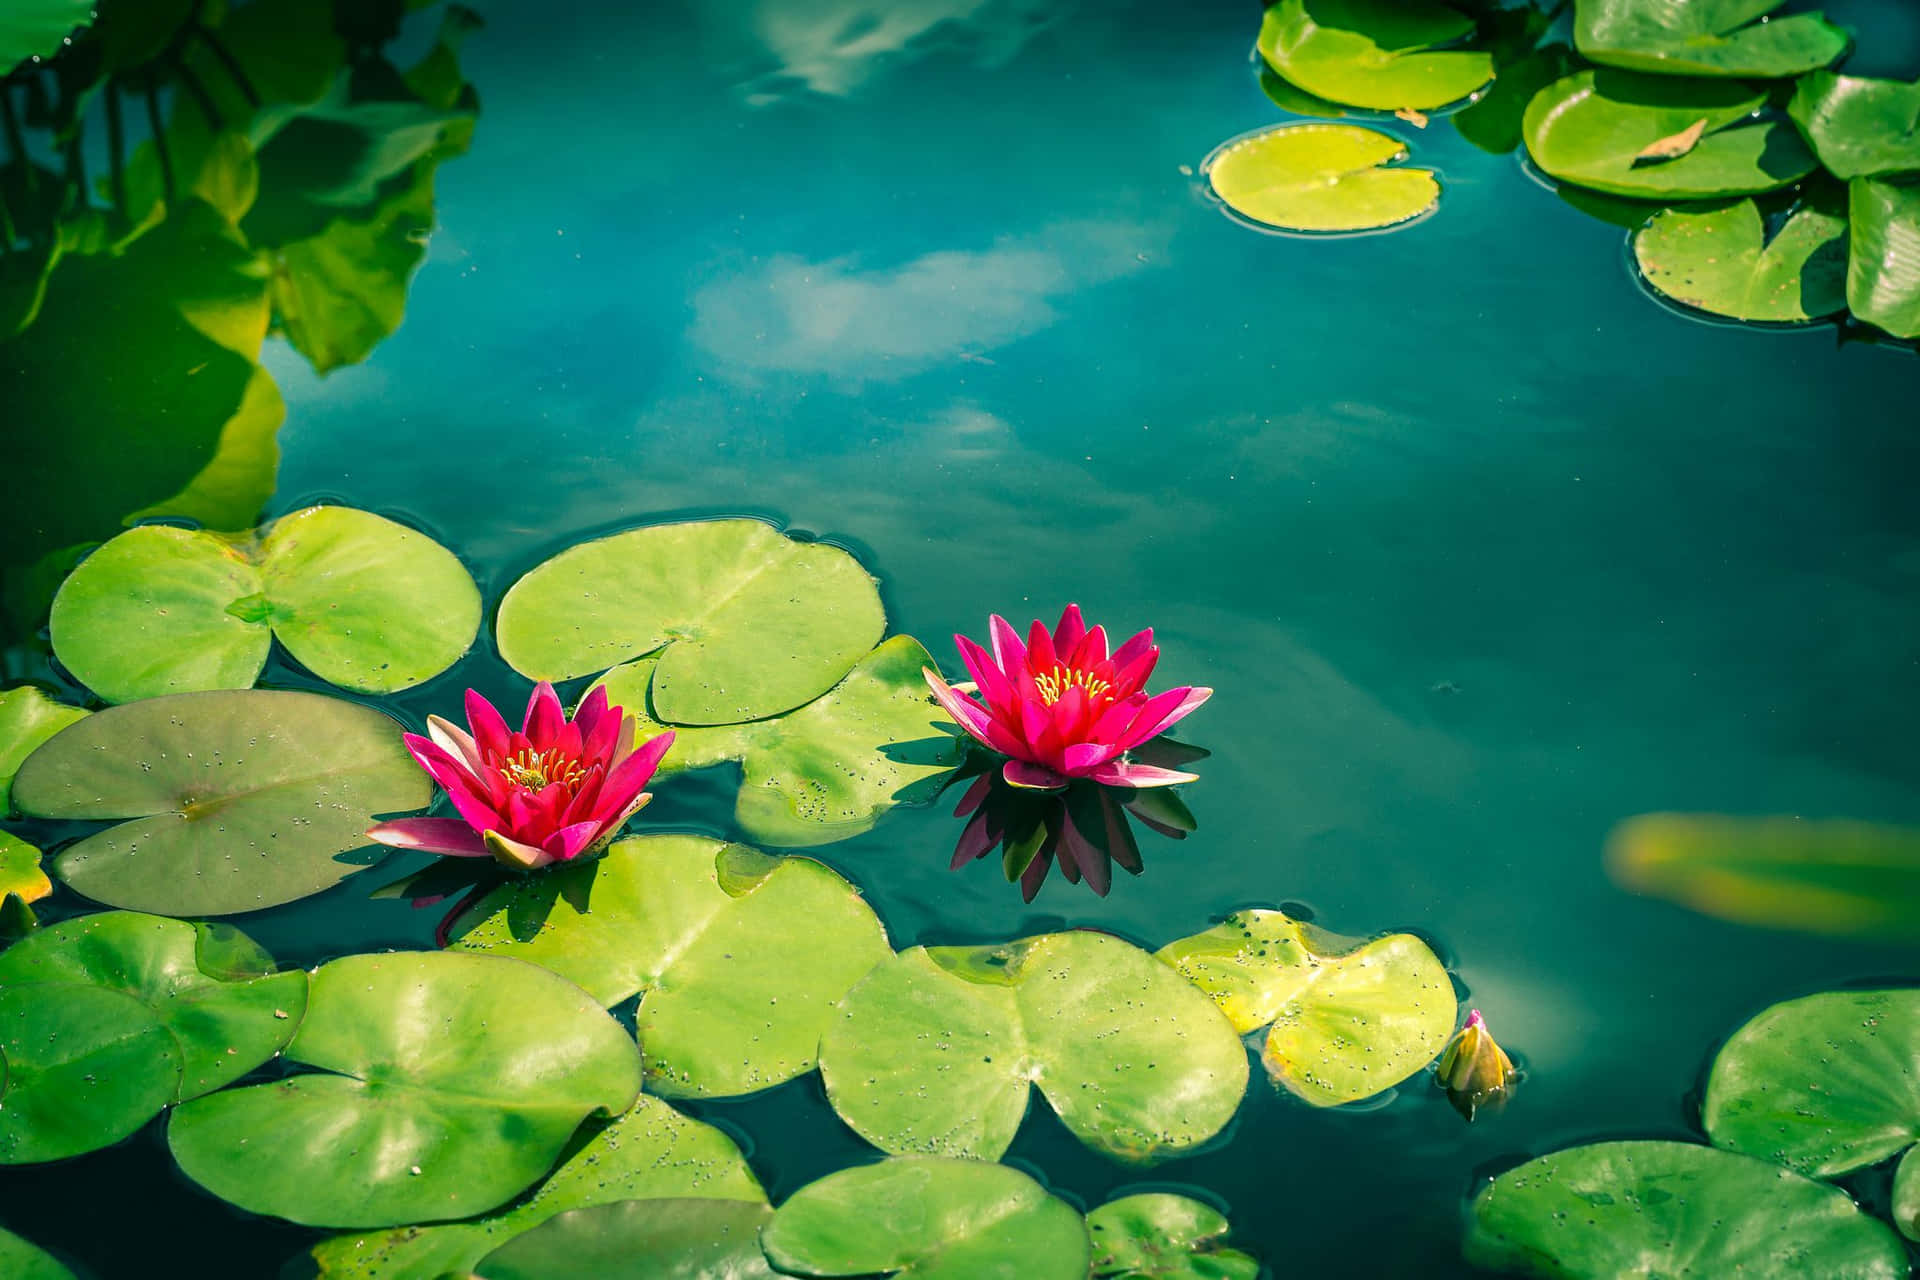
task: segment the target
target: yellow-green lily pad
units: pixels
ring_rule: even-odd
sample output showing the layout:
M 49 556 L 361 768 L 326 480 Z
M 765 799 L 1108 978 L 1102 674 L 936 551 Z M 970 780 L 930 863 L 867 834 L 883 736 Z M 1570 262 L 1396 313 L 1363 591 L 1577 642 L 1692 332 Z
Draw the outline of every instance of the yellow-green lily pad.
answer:
M 1276 126 L 1230 141 L 1214 152 L 1201 167 L 1215 194 L 1229 209 L 1258 226 L 1304 232 L 1351 232 L 1380 229 L 1411 221 L 1437 207 L 1441 188 L 1432 170 L 1397 165 L 1409 155 L 1405 143 L 1392 135 L 1353 124 L 1304 123 Z
M 1257 43 L 1260 54 L 1280 76 L 1312 94 L 1335 103 L 1383 111 L 1430 110 L 1464 100 L 1494 78 L 1493 56 L 1484 50 L 1452 47 L 1474 36 L 1473 19 L 1438 0 L 1280 0 L 1265 11 Z

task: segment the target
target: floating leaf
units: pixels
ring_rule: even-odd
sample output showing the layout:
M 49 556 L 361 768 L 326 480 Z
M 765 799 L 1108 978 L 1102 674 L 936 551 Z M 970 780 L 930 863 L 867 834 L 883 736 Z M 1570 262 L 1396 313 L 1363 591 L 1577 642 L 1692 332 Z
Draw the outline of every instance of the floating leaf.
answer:
M 1635 161 L 1658 161 L 1676 159 L 1691 152 L 1704 134 L 1707 123 L 1706 118 L 1701 118 L 1677 133 L 1648 144 L 1635 154 Z
M 1817 12 L 1767 18 L 1782 0 L 1581 0 L 1576 6 L 1575 43 L 1581 53 L 1595 62 L 1638 71 L 1676 75 L 1790 77 L 1830 64 L 1848 50 L 1848 36 Z
M 1091 1252 L 1081 1216 L 1026 1175 L 1007 1166 L 970 1160 L 912 1155 L 838 1172 L 803 1187 L 779 1208 L 761 1235 L 767 1256 L 781 1272 L 801 1276 L 889 1275 L 914 1280 L 981 1280 L 1017 1277 L 1021 1280 L 1085 1280 Z
M 118 535 L 81 563 L 54 598 L 51 630 L 56 654 L 75 676 L 109 701 L 124 702 L 170 693 L 249 687 L 258 676 L 276 635 L 294 658 L 323 679 L 361 692 L 395 692 L 439 674 L 465 653 L 477 632 L 481 610 L 478 589 L 458 559 L 427 536 L 370 513 L 345 507 L 319 506 L 293 513 L 273 523 L 256 542 L 163 526 L 142 526 Z
M 1920 183 L 1857 178 L 1850 183 L 1851 247 L 1848 276 L 1848 301 L 1854 316 L 1901 338 L 1920 338 Z
M 1496 79 L 1474 101 L 1450 115 L 1450 121 L 1471 144 L 1495 154 L 1507 154 L 1521 146 L 1524 109 L 1534 94 L 1572 69 L 1572 51 L 1561 42 L 1542 46 L 1540 42 L 1554 24 L 1554 17 L 1530 4 L 1514 8 L 1496 8 L 1480 12 L 1480 31 L 1495 63 Z
M 1435 49 L 1471 37 L 1475 26 L 1468 16 L 1435 0 L 1281 0 L 1266 11 L 1257 42 L 1259 52 L 1280 76 L 1313 94 L 1336 103 L 1385 111 L 1439 108 L 1468 97 L 1494 77 L 1492 55 L 1475 49 Z
M 657 835 L 618 841 L 600 858 L 566 864 L 496 889 L 475 908 L 456 946 L 530 961 L 566 976 L 609 1007 L 643 992 L 637 1022 L 650 1091 L 671 1096 L 728 1096 L 764 1089 L 813 1069 L 821 1037 L 839 1000 L 852 984 L 890 954 L 883 927 L 855 888 L 825 867 L 803 858 L 772 858 L 743 847 L 696 836 Z
M 56 702 L 34 686 L 22 686 L 0 692 L 0 815 L 11 812 L 11 789 L 14 777 L 27 756 L 60 730 L 86 716 L 87 710 Z
M 1522 125 L 1533 162 L 1553 177 L 1613 194 L 1656 199 L 1706 199 L 1768 191 L 1794 182 L 1812 172 L 1817 163 L 1789 122 L 1779 120 L 1757 121 L 1748 118 L 1765 104 L 1766 94 L 1733 82 L 1682 80 L 1602 68 L 1578 72 L 1542 89 L 1528 105 Z M 1704 118 L 1704 134 L 1687 154 L 1662 163 L 1644 164 L 1638 157 L 1651 145 L 1691 128 Z
M 661 649 L 647 706 L 653 716 L 676 725 L 730 724 L 784 713 L 809 702 L 835 685 L 880 639 L 886 622 L 874 581 L 850 554 L 829 544 L 796 542 L 759 521 L 736 519 L 651 526 L 578 545 L 550 559 L 516 582 L 501 603 L 496 631 L 503 658 L 528 678 L 557 680 L 591 673 Z
M 1281 77 L 1262 59 L 1259 64 L 1258 77 L 1263 93 L 1278 107 L 1293 114 L 1323 119 L 1339 119 L 1349 114 L 1347 108 L 1311 94 Z
M 472 1221 L 433 1226 L 407 1226 L 376 1233 L 333 1237 L 312 1250 L 321 1280 L 373 1280 L 377 1277 L 415 1276 L 432 1277 L 475 1270 L 482 1257 L 517 1236 L 567 1211 L 620 1201 L 680 1197 L 702 1197 L 764 1206 L 765 1196 L 733 1140 L 719 1130 L 683 1115 L 659 1099 L 642 1095 L 629 1112 L 598 1133 L 565 1160 L 524 1203 Z
M 773 1213 L 767 1206 L 726 1199 L 630 1199 L 566 1212 L 529 1231 L 487 1256 L 475 1270 L 479 1280 L 557 1280 L 568 1275 L 606 1280 L 779 1280 L 760 1249 L 760 1232 Z
M 43 818 L 127 821 L 87 837 L 58 854 L 54 872 L 74 890 L 108 905 L 169 915 L 224 915 L 274 906 L 319 892 L 379 859 L 363 835 L 376 814 L 422 809 L 431 799 L 432 787 L 403 747 L 399 725 L 378 711 L 354 703 L 302 692 L 237 691 L 174 695 L 101 711 L 64 730 L 27 759 L 14 782 L 14 802 L 24 813 Z
M 1232 1118 L 1247 1085 L 1247 1056 L 1231 1025 L 1200 992 L 1140 949 L 1105 934 L 1069 931 L 988 947 L 913 947 L 878 967 L 849 992 L 820 1045 L 821 1068 L 831 1105 L 857 1133 L 885 1151 L 997 1157 L 1007 1149 L 1024 1116 L 1034 1085 L 1080 1140 L 1116 1159 L 1145 1162 L 1176 1155 L 1211 1138 Z
M 1760 1160 L 1699 1145 L 1661 1141 L 1623 1141 L 1582 1146 L 1540 1157 L 1498 1176 L 1475 1198 L 1464 1252 L 1469 1262 L 1481 1267 L 1562 1280 L 1610 1280 L 1633 1275 L 1700 1276 L 1817 1276 L 1824 1280 L 1896 1280 L 1910 1273 L 1904 1248 L 1887 1227 L 1862 1213 L 1845 1193 Z
M 1803 322 L 1832 315 L 1845 309 L 1847 216 L 1837 200 L 1818 197 L 1800 205 L 1769 239 L 1760 211 L 1752 199 L 1707 208 L 1663 210 L 1632 238 L 1635 260 L 1644 279 L 1659 292 L 1679 302 L 1713 314 L 1746 321 Z
M 1632 890 L 1673 900 L 1708 915 L 1739 923 L 1849 937 L 1920 941 L 1920 830 L 1850 821 L 1808 821 L 1789 817 L 1745 818 L 1716 815 L 1656 814 L 1633 818 L 1615 830 L 1609 845 L 1609 866 L 1616 879 Z
M 79 984 L 0 985 L 0 1165 L 46 1162 L 92 1151 L 127 1138 L 176 1099 L 183 1080 L 180 1045 L 143 1002 L 103 987 Z
M 509 960 L 453 953 L 391 953 L 345 957 L 315 970 L 307 1014 L 285 1057 L 319 1071 L 210 1095 L 175 1109 L 168 1127 L 169 1146 L 184 1172 L 208 1191 L 245 1209 L 311 1225 L 368 1228 L 463 1218 L 497 1208 L 546 1174 L 590 1114 L 620 1115 L 634 1103 L 640 1084 L 639 1054 L 628 1034 L 584 993 L 550 972 Z
M 0 953 L 0 988 L 42 992 L 42 999 L 55 1003 L 78 985 L 108 990 L 141 1002 L 178 1043 L 180 1074 L 174 1101 L 193 1098 L 225 1087 L 275 1056 L 294 1035 L 307 1001 L 307 975 L 299 970 L 274 974 L 272 960 L 248 938 L 227 926 L 189 923 L 131 912 L 110 912 L 76 918 L 39 930 Z
M 739 725 L 680 728 L 662 771 L 699 767 L 738 759 L 743 775 L 736 808 L 737 821 L 756 841 L 788 847 L 812 846 L 846 838 L 871 828 L 883 812 L 898 804 L 928 804 L 965 755 L 961 741 L 938 728 L 949 720 L 931 699 L 921 672 L 934 662 L 920 642 L 902 635 L 883 642 L 829 692 L 786 716 Z M 656 659 L 648 657 L 616 667 L 595 684 L 606 684 L 611 702 L 642 714 L 641 737 L 660 730 L 643 719 Z
M 1106 1203 L 1089 1213 L 1086 1220 L 1093 1244 L 1093 1277 L 1118 1277 L 1127 1280 L 1255 1280 L 1260 1271 L 1258 1260 L 1241 1251 L 1224 1246 L 1230 1228 L 1226 1217 L 1207 1205 L 1183 1196 L 1161 1193 L 1132 1195 Z
M 10 0 L 0 18 L 0 78 L 30 58 L 48 59 L 57 54 L 75 29 L 88 23 L 93 15 L 93 0 Z
M 12 1280 L 75 1280 L 73 1273 L 49 1254 L 20 1237 L 0 1227 L 0 1274 Z
M 1827 169 L 1842 178 L 1855 178 L 1920 169 L 1920 81 L 1910 85 L 1896 81 L 1844 76 L 1828 71 L 1816 71 L 1799 78 L 1787 110 Z
M 1170 944 L 1157 954 L 1216 1001 L 1239 1033 L 1269 1026 L 1262 1058 L 1273 1080 L 1316 1106 L 1334 1106 L 1378 1095 L 1421 1070 L 1441 1052 L 1454 1029 L 1458 1008 L 1446 968 L 1423 941 L 1409 934 L 1393 934 L 1366 942 L 1325 933 L 1274 910 L 1239 911 L 1214 928 Z
M 1281 125 L 1229 142 L 1211 156 L 1202 168 L 1216 194 L 1231 209 L 1254 222 L 1291 231 L 1348 232 L 1393 226 L 1418 217 L 1437 206 L 1440 188 L 1431 170 L 1388 166 L 1409 156 L 1405 144 L 1391 135 L 1354 125 L 1332 124 Z
M 8 832 L 0 831 L 0 905 L 13 898 L 23 905 L 42 900 L 52 892 L 52 884 L 41 868 L 41 850 Z

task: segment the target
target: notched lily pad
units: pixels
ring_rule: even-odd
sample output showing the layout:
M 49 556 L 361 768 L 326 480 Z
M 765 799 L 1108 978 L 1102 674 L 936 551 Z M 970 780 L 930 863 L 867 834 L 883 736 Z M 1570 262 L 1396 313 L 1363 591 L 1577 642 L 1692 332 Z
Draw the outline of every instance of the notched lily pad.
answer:
M 12 900 L 23 906 L 42 900 L 52 892 L 52 883 L 41 867 L 41 850 L 8 832 L 0 831 L 0 908 Z
M 1434 109 L 1464 100 L 1494 78 L 1493 56 L 1481 49 L 1440 47 L 1460 44 L 1474 35 L 1474 23 L 1467 15 L 1436 0 L 1280 0 L 1265 12 L 1257 43 L 1262 57 L 1280 76 L 1311 93 L 1332 102 L 1383 111 Z
M 14 781 L 14 803 L 32 817 L 121 823 L 71 844 L 55 858 L 55 874 L 79 893 L 109 905 L 168 915 L 225 915 L 271 907 L 319 892 L 379 860 L 363 834 L 376 814 L 422 809 L 431 799 L 431 785 L 406 752 L 398 723 L 368 707 L 302 691 L 237 691 L 173 695 L 104 710 L 65 729 L 28 758 Z
M 598 1280 L 779 1280 L 760 1248 L 760 1234 L 773 1212 L 765 1205 L 732 1200 L 680 1198 L 676 1199 L 632 1199 L 572 1210 L 558 1215 L 517 1237 L 486 1257 L 474 1271 L 479 1280 L 555 1280 L 567 1276 L 590 1276 Z
M 27 756 L 59 731 L 89 714 L 85 709 L 57 702 L 34 686 L 21 686 L 0 692 L 0 816 L 11 812 L 11 789 L 14 777 Z
M 476 907 L 455 945 L 462 950 L 512 956 L 550 969 L 577 983 L 608 1007 L 642 993 L 636 1021 L 651 1091 L 669 1096 L 729 1096 L 765 1089 L 813 1069 L 822 1032 L 834 1016 L 835 1004 L 852 984 L 891 954 L 881 923 L 855 888 L 819 862 L 772 856 L 698 836 L 656 835 L 621 840 L 596 859 L 561 866 L 495 890 Z
M 1661 211 L 1633 239 L 1633 253 L 1642 278 L 1659 292 L 1683 304 L 1716 315 L 1750 322 L 1801 323 L 1831 316 L 1846 309 L 1847 217 L 1841 201 L 1824 195 L 1801 204 L 1771 233 L 1752 199 L 1709 208 L 1672 208 Z
M 1409 155 L 1404 143 L 1391 135 L 1356 125 L 1308 123 L 1273 127 L 1223 144 L 1201 167 L 1215 194 L 1231 210 L 1258 225 L 1286 230 L 1329 233 L 1373 230 L 1405 223 L 1428 212 L 1437 206 L 1441 187 L 1431 170 L 1395 165 Z
M 848 993 L 820 1045 L 821 1069 L 831 1105 L 856 1132 L 886 1152 L 999 1157 L 1011 1143 L 1035 1086 L 1080 1140 L 1114 1159 L 1143 1163 L 1171 1157 L 1210 1139 L 1230 1121 L 1245 1091 L 1248 1069 L 1246 1051 L 1224 1016 L 1197 990 L 1139 948 L 1105 934 L 1069 931 L 988 947 L 913 947 L 879 966 Z
M 1255 1280 L 1260 1271 L 1258 1260 L 1225 1244 L 1231 1227 L 1226 1217 L 1208 1205 L 1181 1195 L 1148 1192 L 1113 1200 L 1091 1211 L 1086 1219 L 1093 1245 L 1092 1277 L 1105 1280 Z
M 528 678 L 558 680 L 597 672 L 660 650 L 650 689 L 650 711 L 666 723 L 692 725 L 732 724 L 792 711 L 830 689 L 880 640 L 886 624 L 875 582 L 849 553 L 826 543 L 799 543 L 760 521 L 739 519 L 660 524 L 577 545 L 544 562 L 515 583 L 501 603 L 497 625 L 501 656 Z
M 1596 63 L 1659 74 L 1767 78 L 1795 76 L 1831 64 L 1846 52 L 1850 42 L 1845 32 L 1816 12 L 1769 17 L 1785 0 L 1581 0 L 1576 7 L 1575 40 L 1580 52 Z
M 1366 942 L 1329 934 L 1273 910 L 1237 912 L 1215 928 L 1168 945 L 1157 956 L 1211 996 L 1241 1034 L 1268 1026 L 1262 1059 L 1274 1081 L 1316 1106 L 1334 1106 L 1376 1096 L 1416 1073 L 1438 1056 L 1453 1031 L 1459 1010 L 1449 975 L 1427 944 L 1410 934 L 1392 934 Z

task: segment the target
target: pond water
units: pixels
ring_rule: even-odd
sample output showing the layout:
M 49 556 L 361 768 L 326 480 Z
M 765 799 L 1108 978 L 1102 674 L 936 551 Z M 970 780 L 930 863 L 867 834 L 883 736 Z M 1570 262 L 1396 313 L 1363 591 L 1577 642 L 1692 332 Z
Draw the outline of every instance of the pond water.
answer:
M 899 947 L 1095 926 L 1155 948 L 1244 905 L 1302 904 L 1338 933 L 1410 929 L 1433 942 L 1527 1070 L 1511 1106 L 1468 1126 L 1418 1077 L 1384 1106 L 1317 1112 L 1257 1081 L 1225 1139 L 1145 1173 L 1106 1162 L 1036 1106 L 1009 1156 L 1086 1205 L 1139 1184 L 1201 1189 L 1279 1273 L 1456 1276 L 1462 1205 L 1483 1177 L 1528 1156 L 1592 1137 L 1693 1135 L 1694 1092 L 1714 1046 L 1757 1009 L 1797 993 L 1911 971 L 1912 953 L 1725 925 L 1616 888 L 1600 854 L 1622 817 L 1663 808 L 1920 821 L 1912 727 L 1920 702 L 1920 507 L 1912 501 L 1920 364 L 1902 348 L 1701 322 L 1655 303 L 1631 275 L 1620 229 L 1569 207 L 1512 157 L 1484 154 L 1439 123 L 1412 137 L 1445 186 L 1436 215 L 1392 234 L 1334 239 L 1262 235 L 1223 216 L 1192 171 L 1220 141 L 1278 119 L 1249 66 L 1253 5 L 940 0 L 554 5 L 494 0 L 461 60 L 484 105 L 470 152 L 439 169 L 436 230 L 397 331 L 362 362 L 322 375 L 278 338 L 262 358 L 288 403 L 270 515 L 329 499 L 393 515 L 431 531 L 471 565 L 491 608 L 520 573 L 589 533 L 670 517 L 754 514 L 853 548 L 881 580 L 891 630 L 918 636 L 956 672 L 946 638 L 1000 611 L 1021 622 L 1073 600 L 1120 632 L 1155 627 L 1164 680 L 1219 690 L 1183 731 L 1214 753 L 1186 794 L 1201 826 L 1185 843 L 1147 842 L 1145 873 L 1101 899 L 1054 876 L 1029 907 L 986 863 L 950 873 L 951 806 L 893 811 L 871 833 L 812 852 L 861 886 Z M 112 1152 L 0 1173 L 0 1220 L 102 1275 L 270 1274 L 319 1234 L 226 1209 L 176 1173 L 156 1124 Z M 755 1098 L 689 1107 L 741 1136 L 773 1198 L 869 1155 L 807 1077 Z M 430 941 L 435 918 L 349 882 L 322 896 L 237 921 L 286 965 Z M 1863 32 L 1857 65 L 1885 74 L 1920 74 L 1920 15 L 1901 0 L 1827 5 Z M 417 721 L 472 684 L 506 706 L 525 694 L 482 630 L 480 649 L 449 674 L 388 703 Z M 729 833 L 730 783 L 698 775 L 661 786 L 651 825 Z M 113 398 L 140 401 L 142 365 L 99 352 Z M 74 428 L 4 408 L 9 443 Z M 23 641 L 9 677 L 44 674 Z M 268 682 L 319 687 L 277 659 Z

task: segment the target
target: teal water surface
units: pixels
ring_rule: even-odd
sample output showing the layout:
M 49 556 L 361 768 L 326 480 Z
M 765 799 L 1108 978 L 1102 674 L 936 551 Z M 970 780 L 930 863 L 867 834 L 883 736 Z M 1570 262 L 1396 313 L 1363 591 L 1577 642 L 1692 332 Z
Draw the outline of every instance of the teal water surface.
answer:
M 1318 1113 L 1257 1081 L 1232 1130 L 1202 1153 L 1140 1174 L 1103 1161 L 1036 1109 L 1010 1156 L 1087 1206 L 1141 1183 L 1201 1189 L 1280 1275 L 1455 1276 L 1461 1206 L 1487 1173 L 1575 1140 L 1695 1134 L 1691 1092 L 1719 1039 L 1771 1001 L 1860 979 L 1911 977 L 1914 954 L 1728 926 L 1616 889 L 1599 856 L 1617 820 L 1661 808 L 1920 821 L 1913 729 L 1920 702 L 1919 364 L 1910 350 L 1839 341 L 1831 326 L 1784 333 L 1696 322 L 1652 302 L 1628 271 L 1622 231 L 1567 206 L 1511 157 L 1481 153 L 1448 128 L 1392 124 L 1443 177 L 1438 214 L 1394 234 L 1332 240 L 1261 235 L 1221 215 L 1192 171 L 1219 141 L 1278 119 L 1247 63 L 1258 6 L 984 0 L 767 0 L 575 7 L 495 0 L 461 59 L 485 106 L 470 153 L 440 170 L 437 230 L 398 331 L 362 363 L 322 376 L 278 340 L 264 360 L 289 403 L 272 514 L 326 498 L 416 521 L 468 560 L 493 606 L 517 575 L 586 533 L 674 515 L 757 514 L 854 548 L 882 580 L 891 625 L 947 656 L 950 633 L 982 634 L 988 612 L 1052 618 L 1069 599 L 1120 632 L 1155 626 L 1165 679 L 1220 691 L 1183 732 L 1215 753 L 1187 794 L 1202 826 L 1185 844 L 1146 843 L 1146 872 L 1102 900 L 1055 877 L 1028 907 L 988 863 L 947 871 L 956 826 L 944 809 L 904 810 L 818 856 L 860 884 L 900 947 L 1093 925 L 1157 947 L 1244 905 L 1304 904 L 1337 933 L 1411 929 L 1433 941 L 1527 1071 L 1507 1111 L 1466 1126 L 1420 1076 L 1383 1106 Z M 230 1211 L 177 1177 L 153 1126 L 121 1149 L 50 1167 L 0 1171 L 0 1219 L 102 1275 L 268 1275 L 317 1235 Z M 774 1198 L 869 1154 L 807 1078 L 750 1100 L 692 1108 L 737 1132 Z M 433 919 L 357 883 L 239 923 L 288 965 L 384 946 L 429 946 Z M 1857 68 L 1920 74 L 1920 15 L 1900 0 L 1826 6 L 1864 33 Z M 466 683 L 516 703 L 526 686 L 488 650 L 395 704 L 415 719 L 452 708 Z M 729 787 L 697 776 L 664 785 L 650 822 L 728 833 Z M 1 411 L 8 435 L 68 429 Z

